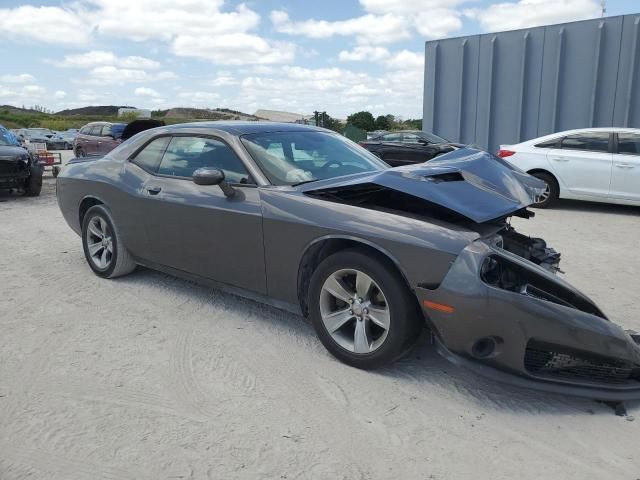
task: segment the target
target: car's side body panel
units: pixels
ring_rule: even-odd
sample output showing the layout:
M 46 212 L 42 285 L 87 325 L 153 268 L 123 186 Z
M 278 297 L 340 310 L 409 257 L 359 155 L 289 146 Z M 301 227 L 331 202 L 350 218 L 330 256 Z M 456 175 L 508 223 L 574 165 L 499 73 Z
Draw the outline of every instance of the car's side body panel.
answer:
M 269 295 L 283 301 L 296 302 L 298 271 L 305 251 L 316 241 L 331 238 L 342 238 L 368 245 L 390 258 L 398 267 L 412 288 L 420 284 L 438 284 L 444 277 L 455 257 L 469 242 L 478 237 L 477 233 L 462 229 L 456 231 L 420 220 L 379 211 L 363 209 L 355 206 L 330 202 L 325 202 L 290 191 L 264 188 L 261 192 L 264 220 L 265 254 Z

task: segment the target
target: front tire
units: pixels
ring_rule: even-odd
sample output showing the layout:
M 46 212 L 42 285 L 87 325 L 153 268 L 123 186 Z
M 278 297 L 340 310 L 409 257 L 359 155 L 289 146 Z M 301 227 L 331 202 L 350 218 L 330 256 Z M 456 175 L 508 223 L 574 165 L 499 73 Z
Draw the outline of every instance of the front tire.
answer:
M 83 248 L 87 262 L 95 274 L 104 278 L 113 278 L 125 275 L 132 272 L 136 267 L 136 263 L 124 245 L 109 211 L 104 205 L 95 205 L 88 210 L 83 218 L 82 233 Z
M 558 183 L 555 178 L 551 175 L 547 173 L 541 172 L 538 172 L 531 174 L 535 177 L 545 182 L 547 187 L 544 193 L 541 197 L 539 202 L 533 204 L 532 206 L 536 208 L 547 208 L 554 204 L 558 200 L 559 196 L 559 187 Z
M 416 301 L 393 264 L 385 259 L 364 252 L 358 249 L 348 249 L 330 256 L 320 263 L 311 278 L 308 301 L 310 316 L 318 337 L 329 352 L 344 363 L 363 369 L 375 369 L 391 363 L 403 356 L 417 342 L 423 323 Z
M 30 173 L 29 177 L 26 181 L 24 187 L 24 195 L 28 197 L 36 197 L 40 195 L 42 189 L 43 177 L 43 167 L 31 165 L 30 169 Z

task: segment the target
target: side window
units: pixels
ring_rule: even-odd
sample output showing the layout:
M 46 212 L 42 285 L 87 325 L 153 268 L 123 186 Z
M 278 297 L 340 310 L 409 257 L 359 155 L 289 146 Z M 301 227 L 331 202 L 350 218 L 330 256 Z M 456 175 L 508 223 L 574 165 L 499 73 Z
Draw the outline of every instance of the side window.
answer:
M 420 143 L 421 137 L 415 134 L 410 133 L 406 133 L 402 135 L 403 142 L 415 144 Z
M 618 135 L 618 153 L 622 154 L 633 155 L 640 155 L 640 135 L 636 134 L 620 133 Z
M 197 137 L 173 137 L 163 156 L 157 174 L 180 177 L 191 177 L 194 171 L 202 167 L 217 168 L 223 171 L 228 183 L 250 183 L 249 175 L 241 161 L 225 142 L 209 138 Z
M 558 138 L 553 139 L 543 142 L 539 143 L 535 145 L 534 146 L 538 148 L 556 148 L 562 139 Z
M 155 139 L 148 144 L 140 151 L 137 154 L 131 161 L 138 166 L 151 173 L 155 173 L 157 169 L 163 154 L 169 143 L 171 137 L 160 137 Z
M 89 127 L 84 126 L 86 127 L 82 127 L 79 132 L 80 134 L 84 134 L 83 135 L 88 133 Z
M 402 137 L 400 133 L 389 133 L 391 134 L 386 134 L 381 137 L 382 142 L 383 141 L 390 142 L 397 142 L 401 141 L 401 137 Z
M 88 134 L 94 136 L 100 136 L 102 128 L 102 126 L 92 126 L 90 129 Z
M 104 125 L 102 128 L 101 133 L 100 135 L 104 137 L 105 136 L 111 136 L 112 134 L 112 132 L 111 125 Z
M 597 152 L 609 152 L 609 133 L 601 133 L 591 132 L 581 134 L 569 135 L 562 140 L 561 147 L 563 149 L 579 150 Z

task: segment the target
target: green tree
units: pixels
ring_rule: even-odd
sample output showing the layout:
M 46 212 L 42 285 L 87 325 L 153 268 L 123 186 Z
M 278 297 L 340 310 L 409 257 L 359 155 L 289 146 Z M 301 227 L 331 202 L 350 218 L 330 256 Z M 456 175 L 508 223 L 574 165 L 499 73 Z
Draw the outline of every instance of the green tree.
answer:
M 375 121 L 373 116 L 370 112 L 366 111 L 361 111 L 351 115 L 347 117 L 347 124 L 353 125 L 366 131 L 372 131 L 376 129 Z
M 375 123 L 375 128 L 378 130 L 389 130 L 393 127 L 387 115 L 386 116 L 381 115 L 376 118 Z
M 344 127 L 343 123 L 337 119 L 336 119 L 325 113 L 323 120 L 323 127 L 334 131 L 337 132 L 341 133 Z

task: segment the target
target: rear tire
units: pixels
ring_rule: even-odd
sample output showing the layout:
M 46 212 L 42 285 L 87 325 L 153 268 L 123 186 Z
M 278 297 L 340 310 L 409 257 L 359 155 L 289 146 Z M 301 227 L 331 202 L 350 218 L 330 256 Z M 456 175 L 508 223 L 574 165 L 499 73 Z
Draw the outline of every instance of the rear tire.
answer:
M 331 354 L 346 364 L 363 369 L 374 369 L 390 364 L 404 355 L 416 343 L 424 323 L 415 298 L 408 289 L 404 280 L 391 262 L 358 249 L 348 249 L 336 253 L 323 260 L 313 273 L 310 283 L 308 301 L 310 317 L 319 339 Z M 344 291 L 340 291 L 340 286 L 344 287 Z
M 114 278 L 131 273 L 136 267 L 136 262 L 126 248 L 108 209 L 103 205 L 95 205 L 87 210 L 83 220 L 82 229 L 82 236 L 83 248 L 87 262 L 96 275 L 105 278 Z
M 559 186 L 557 180 L 551 175 L 547 173 L 541 172 L 536 172 L 531 175 L 545 182 L 547 186 L 547 189 L 544 195 L 542 200 L 538 202 L 531 205 L 536 208 L 547 208 L 554 204 L 558 200 L 559 196 Z

